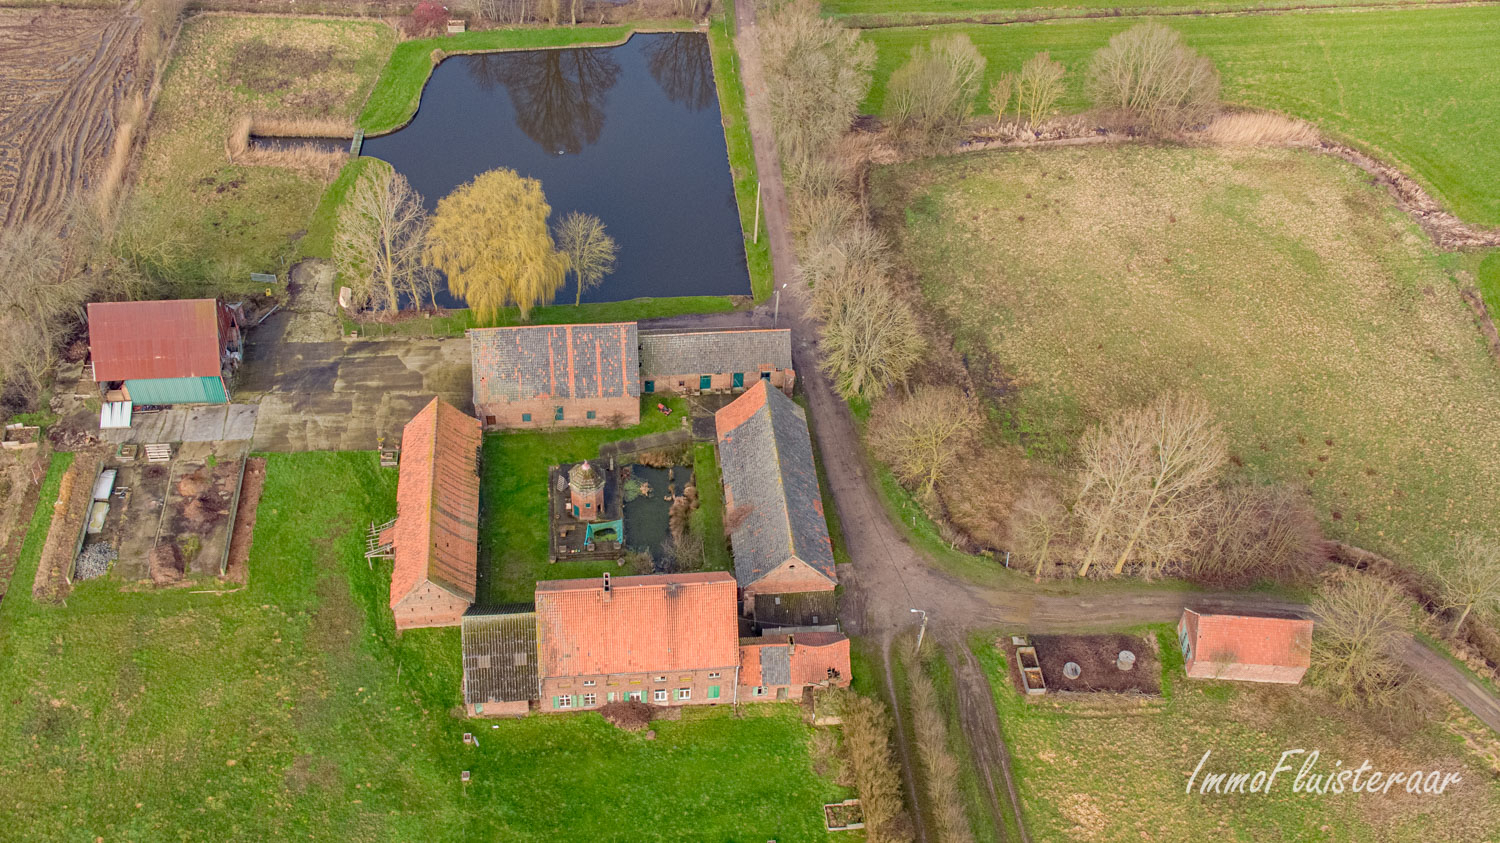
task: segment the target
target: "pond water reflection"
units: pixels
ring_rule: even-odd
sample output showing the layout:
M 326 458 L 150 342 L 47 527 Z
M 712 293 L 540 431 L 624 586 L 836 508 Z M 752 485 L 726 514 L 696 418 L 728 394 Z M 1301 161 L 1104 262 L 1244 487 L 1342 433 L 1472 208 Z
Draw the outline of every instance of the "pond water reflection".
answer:
M 363 154 L 388 160 L 433 207 L 447 193 L 480 173 L 504 166 L 541 181 L 555 221 L 571 210 L 598 215 L 620 246 L 617 269 L 598 288 L 585 292 L 583 301 L 615 301 L 644 296 L 749 294 L 749 281 L 706 36 L 700 33 L 638 34 L 620 47 L 530 51 L 450 57 L 433 70 L 416 116 L 407 127 L 385 136 L 365 138 Z M 558 293 L 558 301 L 573 301 L 570 285 Z

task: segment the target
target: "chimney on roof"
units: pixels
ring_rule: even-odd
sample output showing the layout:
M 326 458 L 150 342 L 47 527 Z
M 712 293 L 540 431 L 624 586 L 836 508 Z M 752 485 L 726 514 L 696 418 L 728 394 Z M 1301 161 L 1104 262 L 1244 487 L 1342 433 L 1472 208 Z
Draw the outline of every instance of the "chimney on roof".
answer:
M 607 601 L 611 599 L 611 581 L 609 572 L 605 572 L 603 575 L 603 581 L 602 592 L 604 600 Z
M 788 656 L 791 657 L 795 655 L 795 636 L 789 633 L 788 638 Z

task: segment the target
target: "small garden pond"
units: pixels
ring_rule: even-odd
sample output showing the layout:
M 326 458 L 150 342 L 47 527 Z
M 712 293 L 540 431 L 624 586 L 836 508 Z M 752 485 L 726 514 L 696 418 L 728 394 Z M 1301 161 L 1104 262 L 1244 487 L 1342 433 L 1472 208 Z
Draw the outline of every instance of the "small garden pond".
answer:
M 553 223 L 572 210 L 597 215 L 620 246 L 617 268 L 598 288 L 585 292 L 583 301 L 617 301 L 646 296 L 749 295 L 750 287 L 707 38 L 701 33 L 637 34 L 621 46 L 452 56 L 435 67 L 411 124 L 388 135 L 365 138 L 362 153 L 390 162 L 434 208 L 439 199 L 480 173 L 503 166 L 540 181 L 552 210 Z M 556 300 L 573 301 L 571 278 Z M 462 306 L 450 298 L 441 304 Z
M 628 465 L 629 474 L 624 480 L 624 526 L 626 547 L 636 551 L 649 551 L 658 563 L 664 560 L 663 548 L 670 536 L 670 514 L 674 496 L 683 496 L 685 488 L 693 483 L 692 466 L 680 465 L 669 468 L 659 468 L 638 464 Z

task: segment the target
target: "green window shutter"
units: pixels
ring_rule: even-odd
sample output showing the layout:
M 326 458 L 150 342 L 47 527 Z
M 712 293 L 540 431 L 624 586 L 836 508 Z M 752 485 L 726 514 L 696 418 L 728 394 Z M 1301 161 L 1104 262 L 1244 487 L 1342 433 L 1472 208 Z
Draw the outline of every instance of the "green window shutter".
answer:
M 592 410 L 586 411 L 586 417 L 588 420 L 592 420 L 596 418 L 596 412 Z
M 522 413 L 522 421 L 526 423 L 531 422 L 532 418 L 530 413 Z
M 733 387 L 738 388 L 742 388 L 744 385 L 744 373 L 740 372 L 733 373 Z
M 645 380 L 643 386 L 644 392 L 649 393 L 654 393 L 654 380 Z
M 555 406 L 555 420 L 559 421 L 564 420 L 564 408 L 561 406 Z
M 712 377 L 709 375 L 700 376 L 700 390 L 710 390 L 712 385 Z
M 720 686 L 715 685 L 708 688 L 707 697 L 710 699 L 718 699 L 720 696 Z
M 554 695 L 552 705 L 553 709 L 559 709 L 560 697 Z

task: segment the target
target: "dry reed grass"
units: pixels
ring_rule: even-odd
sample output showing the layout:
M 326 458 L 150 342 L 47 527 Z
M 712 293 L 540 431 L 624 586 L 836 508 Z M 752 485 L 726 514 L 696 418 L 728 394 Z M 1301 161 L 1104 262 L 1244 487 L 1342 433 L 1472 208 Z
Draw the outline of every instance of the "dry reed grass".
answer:
M 875 843 L 909 841 L 913 837 L 910 820 L 906 814 L 902 794 L 900 769 L 891 749 L 892 718 L 885 705 L 878 700 L 847 691 L 837 694 L 835 706 L 843 721 L 844 741 L 849 763 L 860 797 L 866 824 L 866 839 Z
M 286 118 L 241 116 L 235 120 L 225 142 L 226 155 L 232 163 L 250 166 L 280 167 L 320 177 L 333 178 L 348 158 L 348 152 L 323 150 L 309 146 L 277 149 L 253 147 L 251 137 L 273 137 L 302 138 L 352 136 L 352 127 L 349 121 L 323 118 Z
M 910 707 L 917 751 L 925 778 L 925 788 L 938 843 L 965 843 L 974 839 L 965 814 L 963 797 L 958 789 L 959 762 L 949 748 L 949 735 L 934 683 L 923 671 L 921 665 L 910 659 L 907 665 L 910 682 Z
M 1197 137 L 1213 145 L 1244 147 L 1257 146 L 1316 146 L 1321 139 L 1317 129 L 1304 121 L 1273 112 L 1234 112 L 1218 115 Z

